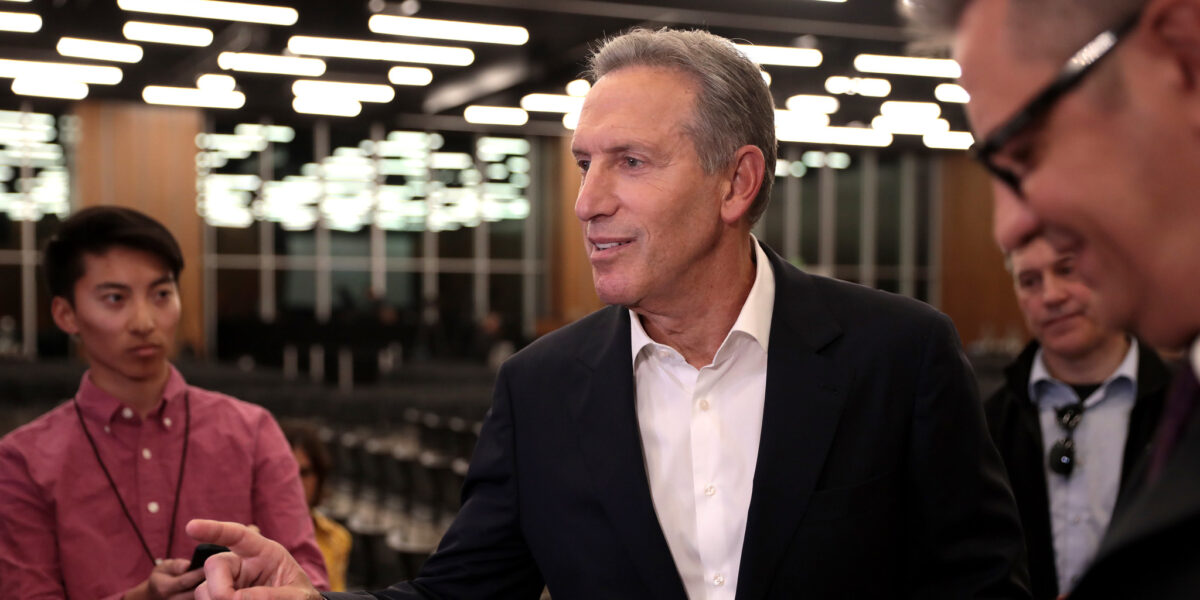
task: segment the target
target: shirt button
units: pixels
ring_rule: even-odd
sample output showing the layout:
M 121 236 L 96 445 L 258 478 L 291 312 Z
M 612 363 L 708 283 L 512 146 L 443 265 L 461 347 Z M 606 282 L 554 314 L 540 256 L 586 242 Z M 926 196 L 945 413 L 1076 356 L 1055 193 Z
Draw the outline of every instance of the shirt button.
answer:
M 122 416 L 127 419 L 132 419 L 133 417 L 133 412 L 131 408 L 126 407 L 122 411 Z
M 1072 523 L 1077 525 L 1081 523 L 1082 519 L 1080 515 L 1075 515 L 1072 519 Z
M 145 448 L 142 451 L 142 455 L 144 459 L 149 460 L 152 458 L 152 454 L 150 450 L 151 449 Z
M 172 424 L 172 420 L 168 417 L 164 417 L 163 419 L 163 423 L 165 427 L 169 428 Z
M 154 514 L 158 513 L 160 508 L 157 502 L 152 501 L 147 504 L 147 509 L 150 513 Z
M 111 433 L 111 430 L 110 426 L 106 425 L 105 424 L 104 429 L 105 433 Z
M 710 497 L 715 495 L 717 491 L 716 487 L 713 485 L 709 485 L 704 488 L 704 494 Z
M 709 402 L 706 400 L 701 399 L 699 403 L 699 407 L 701 411 L 705 411 L 709 410 L 710 406 Z
M 724 576 L 720 574 L 716 574 L 712 579 L 712 586 L 717 587 L 723 586 L 725 582 Z

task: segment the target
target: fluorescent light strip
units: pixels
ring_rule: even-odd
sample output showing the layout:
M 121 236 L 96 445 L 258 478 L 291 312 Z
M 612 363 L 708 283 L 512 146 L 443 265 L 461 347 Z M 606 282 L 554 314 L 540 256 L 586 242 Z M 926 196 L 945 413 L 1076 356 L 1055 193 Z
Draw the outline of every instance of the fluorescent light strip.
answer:
M 33 77 L 28 76 L 13 79 L 12 90 L 14 94 L 32 96 L 47 97 L 78 100 L 87 96 L 89 90 L 87 84 L 82 82 L 65 80 Z
M 943 83 L 936 86 L 935 91 L 935 98 L 941 102 L 954 103 L 969 103 L 970 97 L 966 90 L 959 85 L 951 83 Z
M 821 128 L 829 125 L 830 120 L 828 115 L 820 112 L 808 111 L 778 110 L 774 110 L 776 127 L 778 129 L 813 128 Z
M 576 97 L 585 97 L 590 90 L 591 85 L 587 80 L 581 79 L 577 79 L 568 83 L 565 87 L 565 89 L 568 95 Z
M 236 81 L 232 76 L 221 74 L 202 74 L 196 80 L 196 87 L 202 90 L 216 92 L 228 92 L 233 91 L 236 85 Z
M 576 130 L 580 116 L 579 112 L 569 113 L 564 114 L 562 121 L 564 128 L 571 130 Z
M 931 121 L 938 118 L 941 113 L 941 106 L 935 103 L 927 102 L 886 101 L 881 104 L 880 114 L 887 117 L 897 119 L 904 119 L 914 121 Z
M 893 142 L 893 137 L 890 133 L 869 128 L 828 126 L 820 128 L 799 128 L 791 129 L 783 128 L 777 129 L 777 136 L 780 141 L 803 142 L 818 144 L 852 145 L 857 146 L 884 147 L 888 146 Z
M 426 68 L 420 67 L 394 66 L 389 69 L 388 76 L 389 82 L 396 85 L 424 86 L 432 82 L 433 76 L 432 71 Z
M 759 64 L 802 67 L 815 67 L 821 65 L 823 58 L 822 53 L 817 49 L 773 46 L 763 46 L 747 44 L 734 45 L 752 61 Z
M 183 26 L 152 23 L 139 21 L 128 21 L 123 28 L 123 34 L 125 38 L 135 41 L 201 47 L 209 46 L 214 38 L 212 30 L 200 27 Z
M 42 26 L 42 20 L 41 16 L 37 14 L 0 11 L 0 31 L 5 31 L 25 33 L 29 33 L 38 32 Z
M 522 125 L 528 121 L 528 113 L 520 108 L 477 105 L 469 105 L 464 111 L 464 119 L 469 123 L 477 124 Z
M 826 114 L 830 114 L 836 112 L 839 107 L 839 103 L 837 99 L 831 96 L 817 95 L 806 95 L 802 94 L 792 96 L 787 99 L 785 104 L 790 111 L 803 112 L 814 112 Z
M 968 132 L 950 131 L 930 134 L 923 136 L 923 143 L 928 147 L 942 149 L 954 149 L 963 150 L 968 149 L 973 145 L 974 141 L 972 134 Z
M 288 49 L 292 52 L 298 54 L 345 58 L 460 66 L 470 65 L 474 60 L 474 54 L 469 48 L 424 45 L 403 43 L 306 36 L 292 36 L 288 42 Z
M 886 131 L 893 134 L 922 135 L 943 133 L 948 132 L 950 128 L 949 123 L 945 119 L 937 118 L 930 120 L 925 120 L 881 115 L 875 117 L 872 121 L 872 128 L 877 130 Z
M 24 76 L 29 76 L 60 79 L 94 84 L 115 85 L 122 80 L 123 74 L 120 68 L 113 66 L 100 66 L 38 61 L 32 61 L 9 59 L 0 59 L 0 77 L 16 78 Z
M 292 87 L 293 94 L 298 97 L 303 96 L 312 96 L 326 98 L 349 98 L 362 102 L 369 102 L 384 103 L 391 102 L 395 96 L 395 90 L 391 86 L 378 84 L 353 83 L 316 80 L 296 80 Z
M 62 37 L 57 44 L 56 49 L 61 56 L 128 63 L 137 63 L 142 59 L 143 51 L 141 47 L 133 44 L 100 41 L 69 37 Z
M 163 86 L 145 86 L 142 96 L 145 102 L 152 104 L 231 109 L 241 108 L 245 102 L 245 95 L 238 91 L 221 92 L 192 88 L 171 87 Z
M 529 34 L 524 27 L 432 19 L 376 14 L 368 19 L 368 28 L 374 33 L 426 38 L 512 45 L 522 45 L 528 42 Z
M 957 78 L 961 76 L 961 68 L 956 61 L 948 59 L 937 59 L 867 54 L 860 54 L 854 58 L 854 65 L 857 70 L 863 72 L 935 77 L 950 78 Z
M 298 21 L 298 13 L 293 7 L 273 6 L 215 0 L 118 0 L 117 4 L 122 9 L 128 11 L 191 17 L 290 26 Z
M 887 97 L 890 93 L 892 88 L 889 80 L 878 78 L 868 78 L 837 76 L 832 76 L 826 79 L 825 88 L 829 93 L 840 94 L 859 95 L 873 97 Z
M 322 59 L 249 53 L 221 52 L 218 57 L 218 65 L 221 69 L 238 71 L 314 77 L 321 76 L 325 71 L 326 65 Z
M 296 96 L 293 101 L 293 109 L 300 113 L 350 117 L 357 116 L 361 111 L 362 106 L 360 102 L 352 98 L 340 97 Z
M 527 111 L 564 113 L 577 112 L 582 108 L 583 98 L 566 95 L 536 93 L 525 95 L 520 102 L 521 108 Z

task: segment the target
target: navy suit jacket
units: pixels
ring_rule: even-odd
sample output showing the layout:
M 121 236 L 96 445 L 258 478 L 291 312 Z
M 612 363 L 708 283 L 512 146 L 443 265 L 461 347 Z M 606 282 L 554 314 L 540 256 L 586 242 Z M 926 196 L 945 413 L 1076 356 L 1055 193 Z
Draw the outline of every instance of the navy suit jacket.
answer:
M 762 432 L 736 593 L 736 598 L 1023 598 L 1028 596 L 1020 524 L 1000 459 L 987 432 L 975 384 L 950 321 L 921 302 L 803 273 L 767 250 L 776 279 Z M 545 583 L 555 600 L 596 599 L 682 600 L 687 597 L 655 513 L 644 464 L 636 412 L 628 310 L 610 306 L 540 339 L 504 364 L 468 475 L 460 514 L 414 581 L 373 593 L 376 598 L 538 598 Z

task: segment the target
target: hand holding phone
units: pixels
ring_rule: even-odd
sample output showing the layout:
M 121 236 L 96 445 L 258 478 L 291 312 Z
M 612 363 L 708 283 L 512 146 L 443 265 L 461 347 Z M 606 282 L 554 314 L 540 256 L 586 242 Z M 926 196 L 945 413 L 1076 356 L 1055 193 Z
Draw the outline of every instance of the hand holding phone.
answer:
M 201 543 L 196 547 L 192 556 L 188 571 L 203 568 L 205 561 L 211 556 L 220 553 L 229 551 L 229 548 L 221 545 L 206 543 Z

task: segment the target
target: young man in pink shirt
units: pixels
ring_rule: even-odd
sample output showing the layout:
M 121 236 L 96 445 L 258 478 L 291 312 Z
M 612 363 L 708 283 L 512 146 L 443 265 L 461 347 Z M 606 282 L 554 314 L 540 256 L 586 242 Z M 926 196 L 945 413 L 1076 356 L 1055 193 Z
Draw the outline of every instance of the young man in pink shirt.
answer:
M 177 280 L 184 263 L 177 241 L 160 223 L 132 209 L 94 206 L 70 217 L 46 246 L 43 263 L 52 299 L 51 312 L 57 326 L 74 338 L 90 365 L 74 398 L 0 440 L 0 577 L 6 598 L 144 599 L 189 598 L 204 576 L 202 569 L 187 570 L 195 542 L 184 533 L 184 524 L 199 516 L 251 524 L 289 549 L 320 587 L 327 581 L 324 565 L 315 541 L 294 457 L 274 419 L 263 408 L 187 384 L 170 362 L 181 311 Z

